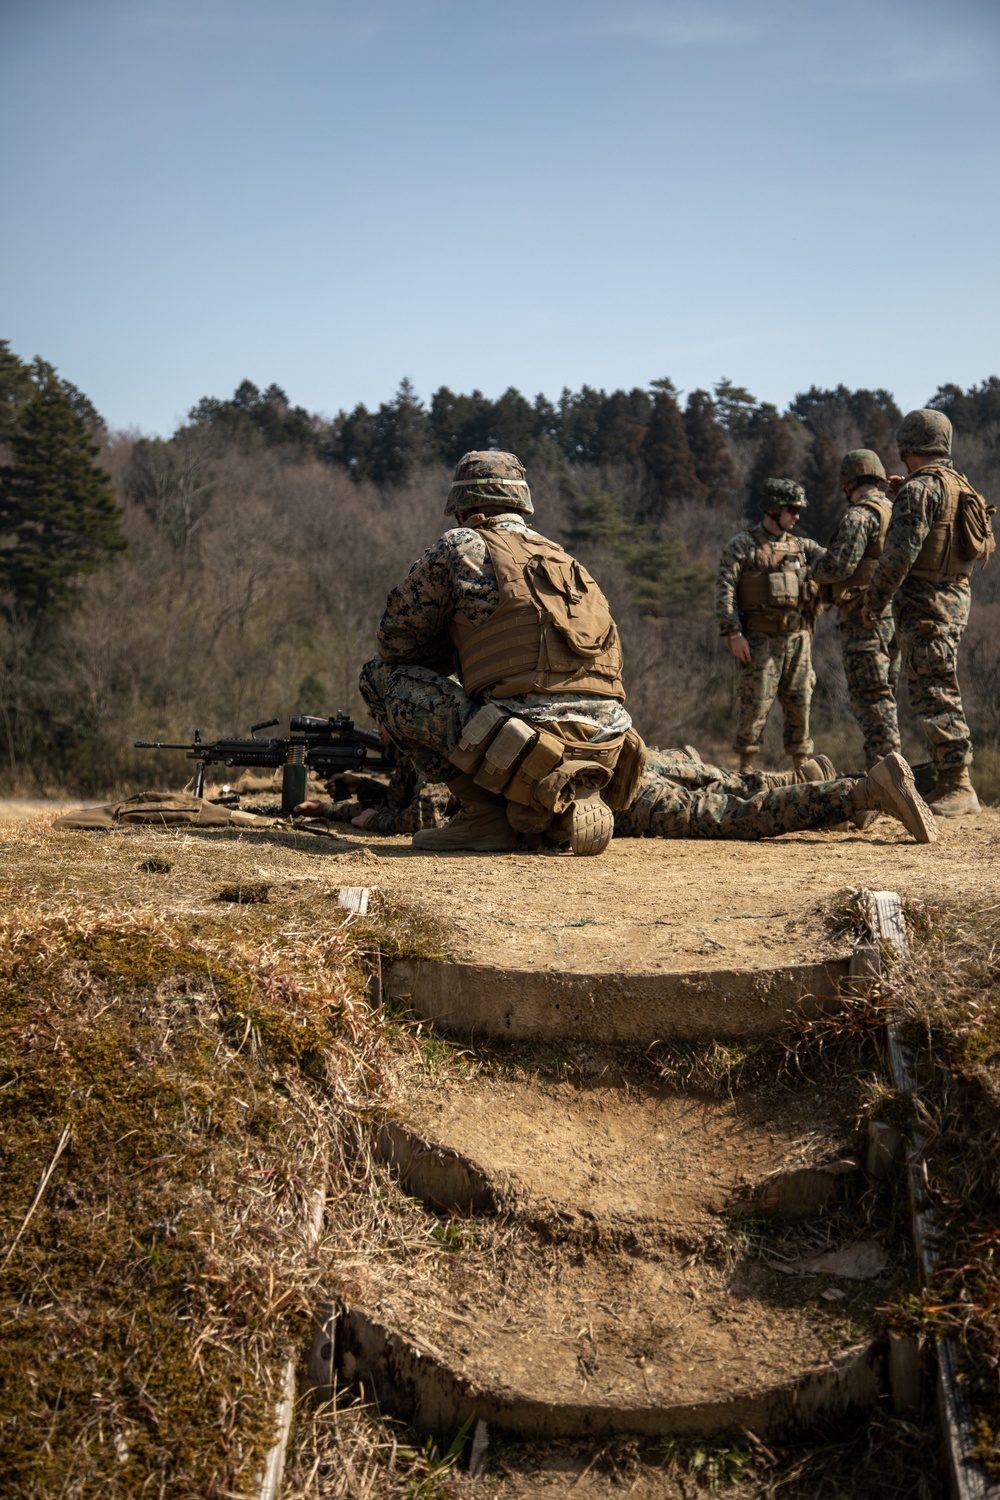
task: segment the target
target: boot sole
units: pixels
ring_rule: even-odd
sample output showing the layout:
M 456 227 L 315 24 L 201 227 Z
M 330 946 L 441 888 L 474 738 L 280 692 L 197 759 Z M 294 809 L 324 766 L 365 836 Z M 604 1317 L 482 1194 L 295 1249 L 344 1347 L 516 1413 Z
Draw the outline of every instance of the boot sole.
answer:
M 884 811 L 897 818 L 919 844 L 937 842 L 938 834 L 931 809 L 918 794 L 911 768 L 898 752 L 894 752 L 873 768 L 869 775 L 872 781 L 885 795 Z
M 433 854 L 485 853 L 514 852 L 519 848 L 519 840 L 515 837 L 512 841 L 504 842 L 497 840 L 485 839 L 473 842 L 459 843 L 448 845 L 434 845 L 418 844 L 411 840 L 411 847 L 418 852 Z
M 574 802 L 570 815 L 570 848 L 575 855 L 596 855 L 602 853 L 611 841 L 614 830 L 614 814 L 598 795 L 588 797 L 579 798 Z

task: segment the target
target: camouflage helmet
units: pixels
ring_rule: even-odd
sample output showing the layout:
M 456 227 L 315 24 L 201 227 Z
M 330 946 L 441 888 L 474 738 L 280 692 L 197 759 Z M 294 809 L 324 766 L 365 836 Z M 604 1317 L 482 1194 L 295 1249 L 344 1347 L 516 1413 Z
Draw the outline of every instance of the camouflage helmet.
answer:
M 485 506 L 500 507 L 532 515 L 533 507 L 524 467 L 513 453 L 496 450 L 483 450 L 466 453 L 456 466 L 444 514 L 458 516 Z
M 942 412 L 928 408 L 911 411 L 904 417 L 896 434 L 896 440 L 900 453 L 931 454 L 950 456 L 952 441 L 952 423 Z
M 804 488 L 795 481 L 784 478 L 767 478 L 762 488 L 762 509 L 765 514 L 776 514 L 786 507 L 792 507 L 803 511 L 807 506 Z
M 856 449 L 845 454 L 840 464 L 840 486 L 845 487 L 863 479 L 875 480 L 884 483 L 887 476 L 882 462 L 877 453 L 867 449 Z

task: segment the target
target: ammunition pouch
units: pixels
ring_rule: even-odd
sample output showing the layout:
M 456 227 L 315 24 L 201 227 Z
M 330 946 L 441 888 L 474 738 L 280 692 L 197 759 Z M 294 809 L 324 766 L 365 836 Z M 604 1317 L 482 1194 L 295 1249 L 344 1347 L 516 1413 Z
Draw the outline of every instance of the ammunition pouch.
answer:
M 533 814 L 564 812 L 574 800 L 574 786 L 589 785 L 608 789 L 604 800 L 614 809 L 625 808 L 633 799 L 646 764 L 647 752 L 641 737 L 632 728 L 623 736 L 596 745 L 586 740 L 566 740 L 550 727 L 538 728 L 515 716 L 507 715 L 493 704 L 486 704 L 467 722 L 459 743 L 449 757 L 458 770 L 470 776 L 475 786 L 495 795 L 500 794 L 523 811 L 515 826 L 534 821 Z
M 775 538 L 754 530 L 755 552 L 737 580 L 736 601 L 745 633 L 780 634 L 811 628 L 810 611 L 806 604 L 805 555 L 797 539 L 787 535 Z
M 821 586 L 824 601 L 832 605 L 846 605 L 862 597 L 873 577 L 877 567 L 878 555 L 865 555 L 850 578 Z

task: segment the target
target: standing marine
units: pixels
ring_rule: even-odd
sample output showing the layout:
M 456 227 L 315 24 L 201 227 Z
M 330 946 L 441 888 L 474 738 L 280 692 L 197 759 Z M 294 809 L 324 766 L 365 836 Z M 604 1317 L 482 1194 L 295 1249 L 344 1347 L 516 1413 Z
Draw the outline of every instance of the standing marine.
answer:
M 762 523 L 739 533 L 724 548 L 717 577 L 716 608 L 720 629 L 738 666 L 738 717 L 734 744 L 742 771 L 753 771 L 767 718 L 776 696 L 782 708 L 784 749 L 796 767 L 812 755 L 813 743 L 809 733 L 809 712 L 815 677 L 810 656 L 816 588 L 808 577 L 810 564 L 824 551 L 816 541 L 791 535 L 806 505 L 804 489 L 791 479 L 769 478 L 765 484 Z
M 881 617 L 873 630 L 861 621 L 863 595 L 873 576 L 882 553 L 893 507 L 885 492 L 887 481 L 883 462 L 873 450 L 857 449 L 845 454 L 840 467 L 840 481 L 848 501 L 847 511 L 831 535 L 826 552 L 812 564 L 812 578 L 821 586 L 826 602 L 839 606 L 839 634 L 851 709 L 862 732 L 866 769 L 900 748 L 896 701 L 896 686 L 899 674 L 899 653 L 895 638 L 895 622 L 890 614 Z
M 363 666 L 359 686 L 373 717 L 429 781 L 445 781 L 461 805 L 448 824 L 415 832 L 412 845 L 427 852 L 498 851 L 519 848 L 519 834 L 536 834 L 579 855 L 602 853 L 614 831 L 613 809 L 629 803 L 642 772 L 646 751 L 624 706 L 621 647 L 606 598 L 586 569 L 560 547 L 530 527 L 533 505 L 523 466 L 513 453 L 473 450 L 456 467 L 445 510 L 459 522 L 419 557 L 404 580 L 390 592 L 378 630 L 378 654 Z
M 968 772 L 972 759 L 971 733 L 963 710 L 957 674 L 958 647 L 969 616 L 971 593 L 969 578 L 975 561 L 985 562 L 994 550 L 991 517 L 995 512 L 951 462 L 952 425 L 943 412 L 923 408 L 906 414 L 895 438 L 909 477 L 890 478 L 889 488 L 895 499 L 882 553 L 863 598 L 862 621 L 871 631 L 878 631 L 891 605 L 911 704 L 929 744 L 936 773 L 936 786 L 927 799 L 936 816 L 949 817 L 976 813 L 981 809 Z

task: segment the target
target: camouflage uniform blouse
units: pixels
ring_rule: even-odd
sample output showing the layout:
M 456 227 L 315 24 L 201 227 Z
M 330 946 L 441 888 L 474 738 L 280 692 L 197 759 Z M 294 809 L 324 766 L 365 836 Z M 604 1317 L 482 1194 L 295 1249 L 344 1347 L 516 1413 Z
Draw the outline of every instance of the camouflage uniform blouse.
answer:
M 455 613 L 460 612 L 476 625 L 488 618 L 500 603 L 499 586 L 483 536 L 473 528 L 457 527 L 448 531 L 413 564 L 406 579 L 389 593 L 377 634 L 379 654 L 389 664 L 420 664 L 447 676 L 457 670 L 458 655 L 449 637 L 448 624 Z M 512 713 L 535 722 L 574 722 L 596 732 L 583 736 L 596 743 L 625 734 L 632 719 L 618 701 L 594 695 L 533 693 L 497 702 Z M 519 513 L 508 513 L 492 518 L 493 525 L 530 534 L 533 530 Z
M 717 579 L 716 596 L 716 613 L 721 633 L 726 636 L 743 630 L 737 603 L 737 589 L 740 577 L 747 565 L 755 556 L 757 546 L 777 539 L 761 525 L 738 533 L 726 546 L 721 557 Z M 800 545 L 807 565 L 824 551 L 820 544 L 809 538 L 796 535 L 795 539 Z
M 877 538 L 880 527 L 879 518 L 870 507 L 859 503 L 849 505 L 826 550 L 811 566 L 811 575 L 818 584 L 833 584 L 852 577 L 869 545 Z M 846 613 L 860 613 L 861 601 L 860 597 L 839 604 L 842 619 Z
M 897 595 L 894 611 L 903 630 L 915 628 L 921 621 L 934 621 L 947 627 L 963 626 L 967 618 L 971 594 L 969 578 L 953 577 L 937 582 L 908 577 L 934 521 L 942 514 L 946 497 L 941 482 L 932 474 L 916 474 L 902 485 L 895 499 L 882 555 L 863 601 L 875 617 L 881 615 Z M 933 461 L 949 468 L 953 467 L 950 460 L 935 457 Z

